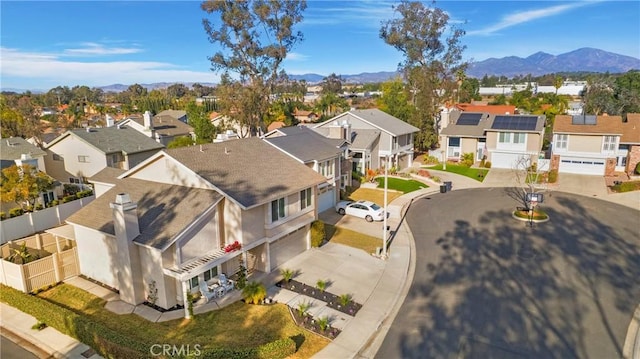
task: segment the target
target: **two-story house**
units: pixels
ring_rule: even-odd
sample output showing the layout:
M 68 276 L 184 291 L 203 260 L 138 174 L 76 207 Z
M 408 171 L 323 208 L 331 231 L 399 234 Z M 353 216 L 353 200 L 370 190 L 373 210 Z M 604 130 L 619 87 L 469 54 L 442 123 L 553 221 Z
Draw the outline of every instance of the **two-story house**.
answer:
M 84 178 L 92 176 L 106 167 L 111 167 L 128 170 L 161 150 L 164 146 L 136 130 L 123 126 L 115 126 L 104 128 L 90 128 L 67 131 L 48 144 L 45 148 L 47 155 L 45 161 L 48 174 L 64 183 L 85 183 Z
M 350 185 L 351 173 L 351 166 L 349 162 L 349 155 L 348 142 L 343 139 L 335 139 L 325 137 L 305 126 L 291 126 L 277 129 L 268 133 L 263 136 L 265 141 L 317 172 L 326 178 L 326 182 L 320 185 L 318 189 L 318 211 L 322 212 L 333 208 L 340 199 L 340 189 L 344 189 L 346 185 Z
M 635 176 L 639 175 L 635 171 L 636 167 L 640 161 L 640 113 L 629 113 L 627 116 L 627 121 L 622 124 L 622 135 L 620 139 L 619 152 L 617 163 L 616 171 L 622 171 L 631 176 Z
M 317 217 L 317 187 L 327 179 L 259 138 L 249 138 L 219 143 L 173 149 L 160 152 L 120 176 L 112 188 L 66 221 L 74 226 L 81 274 L 120 290 L 120 298 L 130 304 L 141 304 L 149 293 L 150 285 L 156 289 L 156 305 L 167 309 L 186 302 L 188 292 L 198 290 L 200 283 L 208 281 L 220 273 L 230 276 L 237 272 L 241 263 L 252 273 L 270 272 L 298 254 L 310 248 L 310 225 Z M 239 246 L 228 251 L 224 248 L 237 241 Z
M 389 161 L 389 167 L 394 167 L 399 170 L 412 166 L 414 155 L 414 135 L 419 129 L 397 118 L 377 109 L 362 109 L 360 110 L 351 110 L 312 127 L 316 131 L 325 136 L 331 138 L 345 139 L 350 142 L 350 148 L 353 170 L 363 174 L 369 169 L 380 169 L 384 167 L 388 157 Z
M 559 173 L 568 173 L 611 176 L 616 171 L 626 171 L 628 152 L 634 136 L 624 136 L 630 142 L 621 144 L 625 126 L 620 116 L 570 115 L 560 115 L 555 118 L 553 130 L 552 155 L 551 164 L 552 169 L 557 169 Z M 628 123 L 631 129 L 635 122 Z
M 474 153 L 474 162 L 485 160 L 491 162 L 493 168 L 502 168 L 509 169 L 514 168 L 521 158 L 526 157 L 536 164 L 542 147 L 545 121 L 545 116 L 525 115 L 500 115 L 485 113 L 460 112 L 462 113 L 454 113 L 450 123 L 440 134 L 440 141 L 444 159 L 451 161 L 460 161 L 464 153 Z
M 187 124 L 187 118 L 186 111 L 176 110 L 165 110 L 152 117 L 148 110 L 141 116 L 131 116 L 119 122 L 117 126 L 126 126 L 136 130 L 155 140 L 165 146 L 178 137 L 188 137 L 195 140 L 195 135 L 193 127 Z

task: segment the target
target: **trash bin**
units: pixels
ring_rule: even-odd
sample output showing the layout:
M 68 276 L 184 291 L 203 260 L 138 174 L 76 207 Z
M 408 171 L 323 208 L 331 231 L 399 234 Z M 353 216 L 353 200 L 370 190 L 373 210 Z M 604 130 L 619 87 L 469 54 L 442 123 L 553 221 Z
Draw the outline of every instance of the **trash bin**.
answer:
M 446 185 L 440 185 L 440 193 L 446 193 L 447 189 Z
M 452 190 L 452 182 L 450 181 L 446 181 L 444 182 L 443 182 L 446 187 L 447 192 Z

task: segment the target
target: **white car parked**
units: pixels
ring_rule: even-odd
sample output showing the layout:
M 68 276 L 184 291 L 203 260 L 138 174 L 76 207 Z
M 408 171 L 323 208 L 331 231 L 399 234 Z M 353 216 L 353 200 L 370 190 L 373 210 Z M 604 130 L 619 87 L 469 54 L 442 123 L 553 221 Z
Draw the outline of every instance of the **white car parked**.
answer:
M 363 218 L 368 222 L 377 221 L 383 221 L 385 213 L 384 208 L 370 201 L 362 201 L 342 201 L 336 204 L 335 208 L 338 213 L 342 215 L 350 215 L 358 217 Z

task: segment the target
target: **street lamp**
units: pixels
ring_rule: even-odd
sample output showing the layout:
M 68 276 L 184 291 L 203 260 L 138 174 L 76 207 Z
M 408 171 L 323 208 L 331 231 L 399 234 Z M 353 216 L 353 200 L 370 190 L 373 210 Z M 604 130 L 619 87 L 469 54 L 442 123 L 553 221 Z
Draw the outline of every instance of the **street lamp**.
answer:
M 387 154 L 385 157 L 385 164 L 384 187 L 384 205 L 383 228 L 383 234 L 382 238 L 383 240 L 382 255 L 385 259 L 387 255 L 387 233 L 388 235 L 387 227 L 388 207 L 387 209 L 388 203 L 388 167 L 389 157 Z

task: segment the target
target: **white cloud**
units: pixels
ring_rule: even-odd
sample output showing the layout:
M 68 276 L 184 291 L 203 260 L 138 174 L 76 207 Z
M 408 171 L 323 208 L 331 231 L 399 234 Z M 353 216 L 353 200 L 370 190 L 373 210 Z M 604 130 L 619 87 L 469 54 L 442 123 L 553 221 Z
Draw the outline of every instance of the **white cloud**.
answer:
M 100 61 L 96 62 L 62 61 L 58 55 L 23 52 L 16 49 L 0 48 L 0 56 L 2 60 L 0 66 L 3 87 L 24 88 L 43 88 L 49 86 L 66 85 L 71 86 L 75 85 L 102 86 L 117 83 L 127 84 L 138 83 L 169 82 L 218 82 L 220 76 L 210 71 L 195 71 L 170 63 L 146 61 L 116 61 L 110 62 Z
M 484 28 L 483 29 L 467 31 L 465 35 L 491 35 L 501 30 L 528 22 L 560 14 L 582 6 L 588 5 L 593 2 L 583 1 L 585 2 L 578 2 L 565 5 L 558 5 L 540 9 L 524 11 L 510 14 L 505 16 L 497 23 Z
M 304 61 L 308 59 L 309 57 L 310 56 L 299 53 L 293 52 L 287 53 L 286 60 L 291 61 Z
M 397 2 L 381 1 L 354 1 L 352 2 L 328 2 L 324 3 L 332 6 L 322 7 L 313 7 L 309 13 L 305 17 L 302 26 L 311 25 L 327 25 L 348 24 L 351 26 L 355 25 L 379 27 L 381 22 L 393 16 L 393 12 L 392 5 L 397 5 Z
M 82 47 L 78 48 L 65 49 L 64 53 L 68 55 L 93 56 L 116 55 L 126 54 L 130 54 L 142 52 L 142 49 L 138 48 L 114 47 L 106 47 L 102 44 L 90 42 L 82 43 Z

